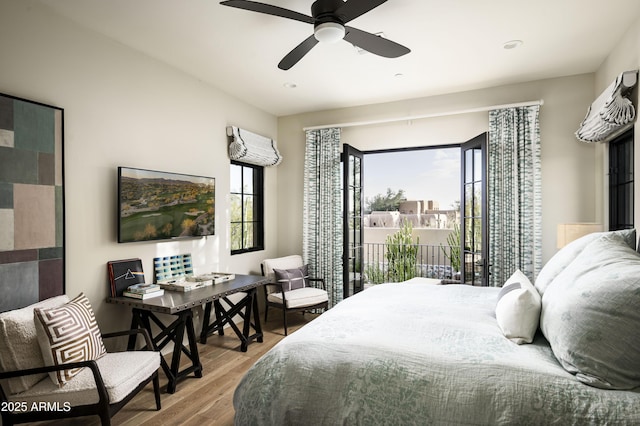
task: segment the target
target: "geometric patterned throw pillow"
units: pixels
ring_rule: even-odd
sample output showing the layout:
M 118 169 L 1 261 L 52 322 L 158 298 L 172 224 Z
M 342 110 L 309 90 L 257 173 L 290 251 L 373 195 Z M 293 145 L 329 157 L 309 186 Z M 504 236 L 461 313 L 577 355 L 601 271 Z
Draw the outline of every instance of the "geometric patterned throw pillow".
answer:
M 284 291 L 285 292 L 301 288 L 308 286 L 308 282 L 309 277 L 308 270 L 308 265 L 303 265 L 302 267 L 289 269 L 273 269 L 276 282 L 281 284 Z
M 79 296 L 64 305 L 56 308 L 42 309 L 34 309 L 34 319 L 39 344 L 46 366 L 67 364 L 66 363 L 97 359 L 107 353 L 102 340 L 101 335 L 90 302 L 82 292 Z M 62 386 L 83 369 L 74 369 L 62 370 L 50 373 L 50 377 L 58 386 Z

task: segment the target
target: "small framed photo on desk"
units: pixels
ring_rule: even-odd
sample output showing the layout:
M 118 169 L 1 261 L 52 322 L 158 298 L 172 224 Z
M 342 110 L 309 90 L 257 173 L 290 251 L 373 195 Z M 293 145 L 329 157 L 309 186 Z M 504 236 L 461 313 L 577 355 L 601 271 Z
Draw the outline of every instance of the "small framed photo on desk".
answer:
M 122 293 L 130 286 L 144 283 L 145 279 L 141 259 L 137 258 L 123 260 L 111 261 L 107 263 L 110 286 L 110 296 L 113 297 L 122 296 Z

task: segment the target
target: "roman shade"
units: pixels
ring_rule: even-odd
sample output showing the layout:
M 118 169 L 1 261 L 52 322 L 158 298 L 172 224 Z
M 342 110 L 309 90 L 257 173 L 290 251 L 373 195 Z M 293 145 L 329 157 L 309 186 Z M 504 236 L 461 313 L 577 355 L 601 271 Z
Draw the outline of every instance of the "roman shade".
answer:
M 245 163 L 261 166 L 275 166 L 281 162 L 282 158 L 277 149 L 275 141 L 266 137 L 232 126 L 228 126 L 226 130 L 229 141 L 229 155 L 231 159 Z
M 596 142 L 605 142 L 611 140 L 632 126 L 635 119 L 635 109 L 630 94 L 637 82 L 638 70 L 622 72 L 609 87 L 595 100 L 589 108 L 586 116 L 575 134 L 578 140 L 589 143 Z

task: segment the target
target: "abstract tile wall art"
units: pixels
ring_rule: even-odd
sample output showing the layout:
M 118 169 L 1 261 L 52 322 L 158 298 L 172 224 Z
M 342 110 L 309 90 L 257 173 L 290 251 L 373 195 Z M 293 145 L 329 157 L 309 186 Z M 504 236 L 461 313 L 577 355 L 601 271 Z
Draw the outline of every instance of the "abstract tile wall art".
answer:
M 0 286 L 3 296 L 0 300 L 0 312 L 22 307 L 53 296 L 63 294 L 65 289 L 64 274 L 64 195 L 63 162 L 63 109 L 7 95 L 0 94 Z

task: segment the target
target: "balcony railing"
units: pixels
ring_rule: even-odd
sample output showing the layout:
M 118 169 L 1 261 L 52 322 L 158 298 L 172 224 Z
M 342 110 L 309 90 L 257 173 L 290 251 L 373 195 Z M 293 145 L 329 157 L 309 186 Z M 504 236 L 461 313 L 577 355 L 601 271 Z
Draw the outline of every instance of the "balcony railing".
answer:
M 459 279 L 459 273 L 452 267 L 451 261 L 454 251 L 450 246 L 416 244 L 404 245 L 377 243 L 365 243 L 363 251 L 363 268 L 365 284 L 376 284 L 386 282 L 399 282 L 415 277 L 419 277 L 454 280 Z

